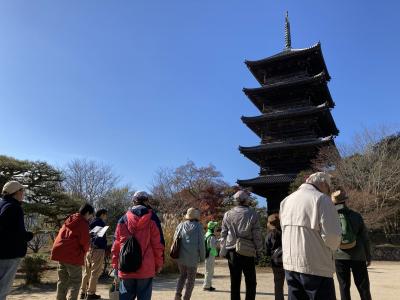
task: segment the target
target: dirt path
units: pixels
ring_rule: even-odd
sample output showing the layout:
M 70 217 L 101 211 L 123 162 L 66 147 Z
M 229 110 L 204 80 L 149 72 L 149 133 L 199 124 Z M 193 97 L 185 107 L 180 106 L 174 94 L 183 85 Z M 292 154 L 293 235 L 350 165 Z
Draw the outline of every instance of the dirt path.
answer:
M 399 299 L 400 287 L 400 282 L 399 278 L 400 270 L 400 262 L 374 262 L 369 270 L 372 294 L 373 299 L 377 299 L 394 300 Z M 202 279 L 197 279 L 192 298 L 194 300 L 216 300 L 229 299 L 230 284 L 228 267 L 225 261 L 217 261 L 216 271 L 216 275 L 212 284 L 218 289 L 214 292 L 206 292 L 202 291 Z M 49 283 L 37 287 L 27 288 L 22 286 L 18 286 L 18 280 L 14 287 L 11 295 L 6 299 L 12 300 L 35 299 L 46 300 L 55 299 L 55 283 L 56 275 L 54 271 L 47 275 L 46 279 Z M 174 299 L 174 291 L 176 284 L 176 276 L 165 276 L 154 280 L 153 295 L 152 299 L 161 300 Z M 257 279 L 258 283 L 257 290 L 257 299 L 274 299 L 273 288 L 273 274 L 264 270 L 260 270 L 257 274 Z M 98 292 L 104 299 L 108 299 L 108 292 L 109 284 L 105 283 L 101 283 L 98 288 Z M 352 295 L 355 299 L 359 299 L 356 289 L 353 283 Z M 198 272 L 203 272 L 205 267 L 201 266 Z M 242 283 L 242 290 L 244 291 L 243 281 Z

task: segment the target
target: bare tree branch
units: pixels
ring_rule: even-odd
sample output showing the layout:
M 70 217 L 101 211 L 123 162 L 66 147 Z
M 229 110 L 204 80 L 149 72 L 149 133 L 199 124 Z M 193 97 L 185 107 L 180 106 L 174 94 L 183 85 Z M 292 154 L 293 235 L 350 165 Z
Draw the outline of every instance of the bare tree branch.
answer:
M 64 185 L 65 189 L 72 195 L 85 200 L 85 201 L 94 205 L 101 199 L 107 195 L 116 185 L 119 179 L 113 172 L 111 167 L 97 162 L 84 159 L 76 159 L 68 163 L 64 171 L 65 180 Z

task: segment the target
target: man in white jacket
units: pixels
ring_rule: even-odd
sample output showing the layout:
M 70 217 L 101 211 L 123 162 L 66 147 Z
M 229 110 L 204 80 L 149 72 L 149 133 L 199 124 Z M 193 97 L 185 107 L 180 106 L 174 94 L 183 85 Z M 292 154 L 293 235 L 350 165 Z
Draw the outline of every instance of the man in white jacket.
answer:
M 341 229 L 338 214 L 330 199 L 330 176 L 323 172 L 318 172 L 307 178 L 306 183 L 301 185 L 299 189 L 284 199 L 280 206 L 280 214 L 282 233 L 283 265 L 288 286 L 289 300 L 311 299 L 316 300 L 320 299 L 327 300 L 336 299 L 333 277 L 335 270 L 335 262 L 333 256 L 341 241 Z

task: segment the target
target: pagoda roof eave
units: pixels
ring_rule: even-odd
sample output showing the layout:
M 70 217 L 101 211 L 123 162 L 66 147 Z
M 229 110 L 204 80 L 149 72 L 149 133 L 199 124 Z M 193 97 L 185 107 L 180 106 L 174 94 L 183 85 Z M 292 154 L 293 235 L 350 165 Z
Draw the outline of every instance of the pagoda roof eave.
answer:
M 321 50 L 321 44 L 322 43 L 318 42 L 317 43 L 307 48 L 299 48 L 285 49 L 282 51 L 276 54 L 262 59 L 256 60 L 245 60 L 245 64 L 249 67 L 261 65 L 269 62 L 281 60 L 283 58 L 285 58 L 300 55 L 307 53 L 312 52 L 316 50 Z
M 261 121 L 267 121 L 284 118 L 290 118 L 298 116 L 307 115 L 313 114 L 330 110 L 329 104 L 327 102 L 318 106 L 304 107 L 285 110 L 267 113 L 261 115 L 248 117 L 244 116 L 241 117 L 242 122 L 246 124 L 257 123 Z
M 261 111 L 263 110 L 263 102 L 265 101 L 265 97 L 276 97 L 276 95 L 281 93 L 276 93 L 277 91 L 280 92 L 283 90 L 289 90 L 293 91 L 299 88 L 299 90 L 305 86 L 312 84 L 316 84 L 320 86 L 320 88 L 324 95 L 325 100 L 329 105 L 332 109 L 335 105 L 326 82 L 324 73 L 322 72 L 312 77 L 298 78 L 294 80 L 287 82 L 281 82 L 256 88 L 243 88 L 243 91 L 252 103 Z
M 313 139 L 312 140 L 308 139 L 301 142 L 297 141 L 295 143 L 291 142 L 279 142 L 257 145 L 259 146 L 245 147 L 239 146 L 239 152 L 246 157 L 254 163 L 259 166 L 261 166 L 263 161 L 270 156 L 271 158 L 278 153 L 283 154 L 284 152 L 289 153 L 286 151 L 299 151 L 297 150 L 307 148 L 316 149 L 325 146 L 334 145 L 334 136 L 328 136 L 328 137 Z M 309 154 L 313 153 L 310 149 Z
M 309 147 L 318 146 L 326 144 L 333 142 L 334 136 L 333 135 L 325 137 L 314 139 L 310 140 L 310 139 L 292 142 L 279 142 L 273 143 L 263 144 L 256 146 L 247 147 L 239 146 L 239 150 L 242 154 L 253 153 L 262 153 L 270 151 L 282 150 L 286 149 L 302 147 Z
M 266 175 L 244 180 L 237 180 L 237 184 L 244 187 L 249 187 L 263 185 L 261 186 L 273 185 L 288 184 L 292 183 L 295 179 L 297 175 L 296 173 L 293 173 L 289 174 L 282 174 Z
M 247 95 L 257 94 L 260 93 L 271 90 L 286 88 L 293 86 L 311 83 L 320 82 L 326 83 L 327 80 L 325 72 L 322 72 L 318 74 L 313 76 L 307 77 L 296 78 L 289 80 L 281 82 L 271 83 L 273 84 L 267 84 L 260 87 L 254 88 L 243 88 L 243 92 Z
M 330 108 L 328 103 L 325 103 L 318 106 L 314 107 L 299 108 L 270 113 L 266 113 L 262 115 L 249 117 L 243 116 L 241 118 L 242 122 L 256 134 L 261 137 L 262 130 L 261 129 L 263 123 L 268 122 L 278 121 L 282 119 L 296 118 L 300 116 L 315 115 L 323 113 L 327 117 L 326 123 L 331 129 L 330 134 L 337 136 L 339 133 L 333 118 L 330 112 Z
M 319 42 L 307 48 L 293 49 L 286 49 L 272 56 L 263 59 L 257 60 L 245 60 L 245 63 L 255 78 L 259 81 L 256 73 L 256 69 L 262 66 L 265 66 L 272 63 L 277 62 L 284 60 L 288 58 L 304 55 L 317 51 L 321 58 L 321 62 L 324 70 L 326 74 L 327 80 L 329 81 L 331 77 L 330 77 L 323 55 L 320 42 Z M 263 84 L 262 82 L 259 83 Z

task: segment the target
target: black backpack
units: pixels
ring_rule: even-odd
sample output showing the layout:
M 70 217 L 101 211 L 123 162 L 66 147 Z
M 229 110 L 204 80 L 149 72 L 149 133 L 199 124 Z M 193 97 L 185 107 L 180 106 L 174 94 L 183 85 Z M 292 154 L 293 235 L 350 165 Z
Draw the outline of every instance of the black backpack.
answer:
M 124 244 L 120 252 L 119 257 L 119 270 L 125 273 L 130 273 L 135 272 L 141 267 L 142 263 L 142 250 L 140 245 L 136 238 L 132 234 L 127 240 Z

